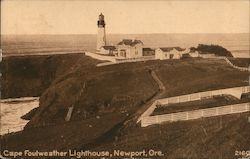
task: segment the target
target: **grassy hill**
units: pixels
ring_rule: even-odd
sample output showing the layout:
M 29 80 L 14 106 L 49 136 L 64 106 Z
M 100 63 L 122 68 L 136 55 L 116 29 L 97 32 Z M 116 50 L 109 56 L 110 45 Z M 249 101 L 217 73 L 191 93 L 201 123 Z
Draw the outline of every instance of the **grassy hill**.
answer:
M 1 67 L 2 75 L 1 82 L 2 86 L 1 91 L 1 98 L 12 98 L 17 97 L 36 96 L 40 96 L 44 92 L 46 88 L 48 88 L 51 82 L 58 77 L 66 73 L 66 70 L 72 69 L 75 64 L 84 54 L 66 54 L 64 55 L 54 55 L 32 56 L 18 56 L 4 57 L 1 63 Z M 89 59 L 94 63 L 95 60 Z
M 229 66 L 222 60 L 210 59 L 196 59 L 176 60 L 154 61 L 131 63 L 127 63 L 102 67 L 95 67 L 96 63 L 100 62 L 85 56 L 74 58 L 65 58 L 68 62 L 73 64 L 71 69 L 66 69 L 51 82 L 49 87 L 41 95 L 39 107 L 23 132 L 6 135 L 1 138 L 2 148 L 8 147 L 9 150 L 38 149 L 45 150 L 52 149 L 66 150 L 73 147 L 78 148 L 94 149 L 106 147 L 107 148 L 113 148 L 115 143 L 122 147 L 125 141 L 131 137 L 132 141 L 124 145 L 124 148 L 137 148 L 144 145 L 147 148 L 161 148 L 172 156 L 177 155 L 182 152 L 186 156 L 197 158 L 208 148 L 213 156 L 213 143 L 219 145 L 221 143 L 225 144 L 225 148 L 232 142 L 236 145 L 240 137 L 226 130 L 243 131 L 243 134 L 248 134 L 247 126 L 244 122 L 247 116 L 236 115 L 229 119 L 223 120 L 223 126 L 220 130 L 216 129 L 217 119 L 209 121 L 209 119 L 204 123 L 200 120 L 192 121 L 194 124 L 180 123 L 175 123 L 162 126 L 163 134 L 159 134 L 161 126 L 155 126 L 141 129 L 131 120 L 131 115 L 139 109 L 159 92 L 159 88 L 152 77 L 149 70 L 153 70 L 161 80 L 166 88 L 164 93 L 159 97 L 166 97 L 214 89 L 247 85 L 249 73 L 236 70 Z M 74 105 L 72 119 L 69 123 L 64 121 L 68 107 Z M 211 131 L 207 139 L 203 142 L 204 132 L 201 126 L 206 123 L 207 124 L 206 131 Z M 197 147 L 204 143 L 209 145 L 198 152 Z M 223 133 L 232 140 L 221 141 Z M 225 150 L 221 149 L 221 153 L 226 153 L 231 150 Z M 78 94 L 84 87 L 82 96 Z M 237 125 L 236 119 L 243 122 Z M 244 139 L 242 147 L 247 146 Z M 195 146 L 186 146 L 192 142 Z M 146 135 L 147 139 L 142 139 Z M 220 140 L 216 140 L 217 136 Z
M 171 60 L 161 61 L 153 61 L 121 64 L 117 65 L 102 67 L 95 67 L 89 63 L 88 57 L 82 57 L 72 70 L 68 70 L 64 75 L 55 79 L 51 85 L 51 87 L 44 92 L 40 99 L 40 106 L 34 118 L 29 122 L 29 126 L 40 124 L 63 122 L 69 106 L 74 106 L 73 119 L 74 120 L 84 119 L 105 113 L 118 112 L 130 113 L 135 110 L 158 92 L 158 87 L 149 73 L 149 69 L 155 70 L 161 80 L 166 87 L 166 91 L 162 97 L 172 96 L 209 90 L 223 88 L 247 85 L 248 73 L 235 70 L 228 65 L 223 60 L 207 59 Z M 83 85 L 85 85 L 82 95 L 77 99 Z

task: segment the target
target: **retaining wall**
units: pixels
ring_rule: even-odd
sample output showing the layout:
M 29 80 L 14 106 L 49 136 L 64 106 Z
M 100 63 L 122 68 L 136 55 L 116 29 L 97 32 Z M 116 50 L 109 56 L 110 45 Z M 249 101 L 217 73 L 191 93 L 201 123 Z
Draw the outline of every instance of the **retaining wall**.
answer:
M 88 56 L 89 56 L 96 59 L 106 61 L 116 62 L 116 58 L 113 56 L 107 56 L 101 55 L 94 53 L 89 52 L 85 52 L 85 55 Z
M 110 62 L 106 62 L 102 64 L 102 63 L 97 65 L 98 67 L 103 66 L 115 64 L 121 63 L 132 62 L 146 61 L 149 60 L 155 60 L 155 57 L 153 56 L 146 56 L 134 58 L 129 58 L 119 59 L 118 57 L 112 56 L 99 55 L 99 54 L 89 52 L 85 52 L 85 55 L 88 56 L 89 56 L 96 59 L 106 61 L 110 61 Z M 111 61 L 113 63 L 110 63 Z
M 117 58 L 116 61 L 118 63 L 133 62 L 145 61 L 150 60 L 155 60 L 155 56 L 142 56 L 144 57 L 131 58 L 127 58 L 121 59 Z

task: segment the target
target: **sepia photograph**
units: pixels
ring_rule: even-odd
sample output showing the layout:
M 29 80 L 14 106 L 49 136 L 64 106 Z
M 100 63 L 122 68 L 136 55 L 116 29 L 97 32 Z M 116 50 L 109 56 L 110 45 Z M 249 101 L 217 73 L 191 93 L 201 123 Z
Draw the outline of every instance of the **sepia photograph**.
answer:
M 0 90 L 0 159 L 8 159 L 132 159 L 250 159 L 250 0 L 105 0 L 1 0 L 0 39 L 0 73 L 1 77 Z

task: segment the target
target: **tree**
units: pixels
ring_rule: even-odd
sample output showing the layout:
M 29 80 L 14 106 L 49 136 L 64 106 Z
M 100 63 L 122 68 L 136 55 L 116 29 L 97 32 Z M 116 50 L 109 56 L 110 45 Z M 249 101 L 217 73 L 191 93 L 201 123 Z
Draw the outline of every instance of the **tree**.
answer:
M 197 48 L 193 47 L 190 48 L 190 51 L 197 51 L 202 54 L 211 54 L 211 53 L 216 55 L 219 56 L 233 57 L 233 56 L 230 51 L 229 51 L 225 48 L 221 46 L 217 45 L 213 45 L 199 44 Z

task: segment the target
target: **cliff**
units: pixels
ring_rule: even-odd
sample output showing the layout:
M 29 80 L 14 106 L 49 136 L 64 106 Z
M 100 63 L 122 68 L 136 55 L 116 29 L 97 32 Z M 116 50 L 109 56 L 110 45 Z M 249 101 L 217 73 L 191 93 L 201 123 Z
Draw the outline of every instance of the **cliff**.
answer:
M 80 54 L 51 55 L 33 56 L 14 56 L 4 57 L 1 63 L 1 67 L 2 75 L 1 82 L 2 86 L 1 91 L 1 98 L 11 98 L 31 96 L 40 96 L 49 86 L 54 79 L 64 74 L 66 70 L 70 69 L 78 60 L 80 58 L 85 55 L 78 53 Z

